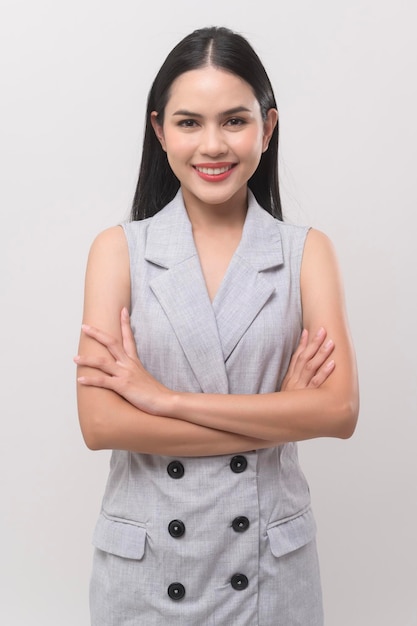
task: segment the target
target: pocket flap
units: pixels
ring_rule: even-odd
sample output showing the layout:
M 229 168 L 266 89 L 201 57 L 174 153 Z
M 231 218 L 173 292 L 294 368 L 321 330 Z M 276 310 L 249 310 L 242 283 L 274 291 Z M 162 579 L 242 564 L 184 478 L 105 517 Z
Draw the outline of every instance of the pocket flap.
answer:
M 277 522 L 267 528 L 267 533 L 269 538 L 271 550 L 274 556 L 279 557 L 291 552 L 305 545 L 315 538 L 316 530 L 316 525 L 313 514 L 311 509 L 308 510 L 294 518 L 287 520 Z
M 93 537 L 93 545 L 97 548 L 105 552 L 118 556 L 126 558 L 140 560 L 144 555 L 146 536 L 146 528 L 128 520 L 114 518 L 110 518 L 103 514 L 101 514 L 96 525 Z

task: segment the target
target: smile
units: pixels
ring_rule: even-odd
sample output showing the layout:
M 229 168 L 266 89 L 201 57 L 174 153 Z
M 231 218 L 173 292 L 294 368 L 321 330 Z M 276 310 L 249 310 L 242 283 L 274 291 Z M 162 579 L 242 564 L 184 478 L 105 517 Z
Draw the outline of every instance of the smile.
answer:
M 203 167 L 195 166 L 195 169 L 199 172 L 204 174 L 213 176 L 215 175 L 219 175 L 229 171 L 234 167 L 233 165 L 229 165 L 229 166 L 210 168 L 211 167 Z
M 205 164 L 197 165 L 193 166 L 195 171 L 199 177 L 203 180 L 207 182 L 214 183 L 218 183 L 223 181 L 227 179 L 231 174 L 236 165 L 235 163 L 229 164 L 222 164 L 220 163 L 216 166 L 210 166 L 210 164 Z

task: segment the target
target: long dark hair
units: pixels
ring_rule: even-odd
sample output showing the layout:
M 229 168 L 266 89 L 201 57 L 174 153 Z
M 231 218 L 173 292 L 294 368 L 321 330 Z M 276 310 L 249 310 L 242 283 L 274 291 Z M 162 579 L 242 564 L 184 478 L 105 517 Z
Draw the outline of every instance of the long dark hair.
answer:
M 150 217 L 160 210 L 173 199 L 179 189 L 180 183 L 170 168 L 167 157 L 158 140 L 151 124 L 151 112 L 158 111 L 158 124 L 163 124 L 165 108 L 170 95 L 170 88 L 174 80 L 183 73 L 203 67 L 209 64 L 233 73 L 244 80 L 251 86 L 260 105 L 262 116 L 265 120 L 269 109 L 277 107 L 272 87 L 264 67 L 256 53 L 245 38 L 224 27 L 210 27 L 196 30 L 179 42 L 170 52 L 155 78 L 148 96 L 143 149 L 138 181 L 131 212 L 131 220 L 138 220 Z M 260 205 L 275 217 L 282 220 L 282 213 L 279 190 L 278 173 L 278 145 L 279 131 L 277 122 L 267 150 L 262 155 L 258 167 L 247 183 Z

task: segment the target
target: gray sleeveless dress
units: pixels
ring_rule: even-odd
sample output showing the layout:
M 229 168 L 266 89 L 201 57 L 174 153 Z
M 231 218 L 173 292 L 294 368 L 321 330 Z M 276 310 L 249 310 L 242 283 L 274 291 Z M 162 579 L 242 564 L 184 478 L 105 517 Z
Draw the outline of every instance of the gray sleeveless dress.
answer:
M 210 457 L 182 458 L 113 451 L 109 477 L 93 540 L 95 551 L 90 590 L 91 624 L 95 626 L 319 626 L 323 623 L 319 569 L 315 541 L 315 526 L 307 484 L 298 462 L 296 443 L 288 443 L 271 449 Z M 132 323 L 140 357 L 145 367 L 166 386 L 178 390 L 209 393 L 254 394 L 278 391 L 298 341 L 302 324 L 300 296 L 300 266 L 307 229 L 275 220 L 250 197 L 242 238 L 213 303 L 209 300 L 194 244 L 191 227 L 180 191 L 174 200 L 153 218 L 123 225 L 129 246 L 132 292 Z

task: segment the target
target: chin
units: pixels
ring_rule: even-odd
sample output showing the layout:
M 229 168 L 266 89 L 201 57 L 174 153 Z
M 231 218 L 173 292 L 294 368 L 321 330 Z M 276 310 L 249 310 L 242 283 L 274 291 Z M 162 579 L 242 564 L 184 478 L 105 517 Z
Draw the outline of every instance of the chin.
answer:
M 247 194 L 247 187 L 245 184 L 243 187 L 231 189 L 213 189 L 201 191 L 202 190 L 183 189 L 184 199 L 194 201 L 203 204 L 215 206 L 216 205 L 221 205 L 236 200 L 243 202 L 246 202 Z M 208 183 L 214 185 L 219 185 L 222 183 Z

